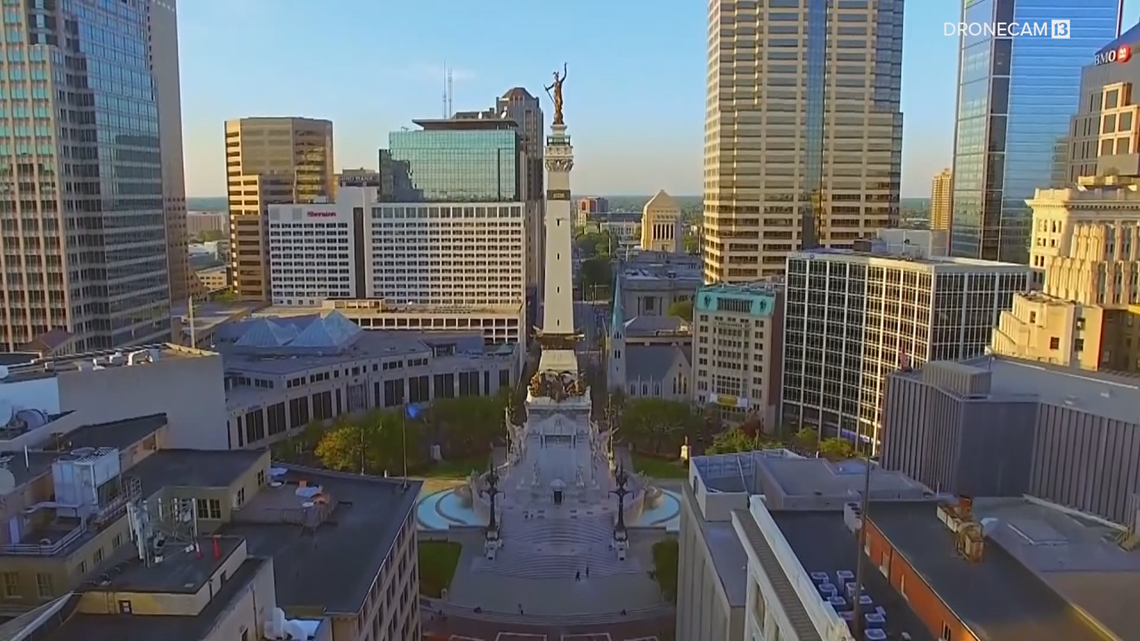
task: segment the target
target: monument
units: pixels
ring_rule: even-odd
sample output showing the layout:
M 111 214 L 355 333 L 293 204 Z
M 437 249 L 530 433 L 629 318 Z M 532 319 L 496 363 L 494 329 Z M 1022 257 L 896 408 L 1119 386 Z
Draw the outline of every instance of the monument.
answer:
M 487 499 L 488 474 L 471 477 L 466 492 L 483 512 L 502 509 L 504 514 L 490 514 L 489 522 L 495 524 L 494 547 L 528 530 L 526 526 L 513 521 L 513 517 L 565 522 L 569 531 L 591 519 L 604 521 L 611 550 L 619 523 L 624 538 L 624 523 L 635 519 L 642 509 L 661 496 L 639 476 L 622 474 L 629 487 L 622 485 L 618 495 L 610 446 L 612 430 L 602 427 L 593 415 L 593 403 L 574 348 L 581 338 L 574 326 L 572 259 L 572 213 L 570 175 L 575 159 L 563 112 L 563 89 L 567 76 L 565 64 L 561 74 L 555 71 L 553 82 L 546 88 L 554 104 L 554 117 L 546 143 L 545 283 L 541 327 L 536 328 L 536 339 L 542 350 L 537 371 L 529 381 L 525 424 L 516 425 L 507 417 L 509 447 L 504 460 L 492 471 L 501 495 L 497 501 Z M 567 532 L 566 540 L 574 540 L 573 532 Z M 630 512 L 618 518 L 619 511 Z

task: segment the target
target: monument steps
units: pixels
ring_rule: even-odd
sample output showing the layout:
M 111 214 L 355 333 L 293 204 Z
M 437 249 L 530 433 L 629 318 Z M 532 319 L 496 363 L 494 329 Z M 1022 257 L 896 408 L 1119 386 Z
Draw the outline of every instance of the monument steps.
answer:
M 610 546 L 613 536 L 613 528 L 610 515 L 602 515 L 574 518 L 559 517 L 526 519 L 518 515 L 507 515 L 503 520 L 501 531 L 504 543 L 494 561 L 478 556 L 471 565 L 473 570 L 517 578 L 535 579 L 572 578 L 579 573 L 584 580 L 587 566 L 592 578 L 641 573 L 645 569 L 634 559 L 618 560 L 616 552 Z

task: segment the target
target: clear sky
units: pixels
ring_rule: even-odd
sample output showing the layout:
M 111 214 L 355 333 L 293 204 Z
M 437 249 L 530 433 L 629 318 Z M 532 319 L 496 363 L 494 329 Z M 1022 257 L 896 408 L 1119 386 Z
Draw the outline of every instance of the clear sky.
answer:
M 454 70 L 454 110 L 483 109 L 510 87 L 520 85 L 543 97 L 548 123 L 552 110 L 542 88 L 564 61 L 569 63 L 564 110 L 577 155 L 573 180 L 575 193 L 648 194 L 662 188 L 683 196 L 701 192 L 707 21 L 705 0 L 500 0 L 492 3 L 444 0 L 184 0 L 179 3 L 181 82 L 188 196 L 224 196 L 223 120 L 247 116 L 305 116 L 333 120 L 337 167 L 376 167 L 378 148 L 387 147 L 387 134 L 417 118 L 443 115 L 444 62 Z M 912 0 L 906 4 L 902 108 L 905 116 L 902 196 L 929 197 L 931 175 L 950 164 L 954 114 L 957 37 L 943 37 L 943 22 L 958 20 L 960 0 Z M 1126 0 L 1125 28 L 1140 17 L 1140 0 Z

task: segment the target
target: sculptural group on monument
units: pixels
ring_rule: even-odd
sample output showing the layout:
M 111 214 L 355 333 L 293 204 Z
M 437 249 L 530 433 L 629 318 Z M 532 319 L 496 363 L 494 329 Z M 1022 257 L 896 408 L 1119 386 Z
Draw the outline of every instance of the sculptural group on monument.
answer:
M 574 397 L 580 397 L 586 394 L 587 387 L 584 377 L 573 372 L 566 371 L 562 372 L 538 372 L 531 379 L 529 388 L 532 397 L 546 397 L 558 402 Z

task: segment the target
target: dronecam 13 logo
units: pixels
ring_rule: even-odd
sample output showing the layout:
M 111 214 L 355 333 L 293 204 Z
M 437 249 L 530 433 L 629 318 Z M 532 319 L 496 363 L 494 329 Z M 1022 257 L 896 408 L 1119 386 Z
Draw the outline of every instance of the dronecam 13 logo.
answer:
M 1055 19 L 1050 21 L 1050 37 L 1054 39 L 1070 39 L 1070 19 Z

